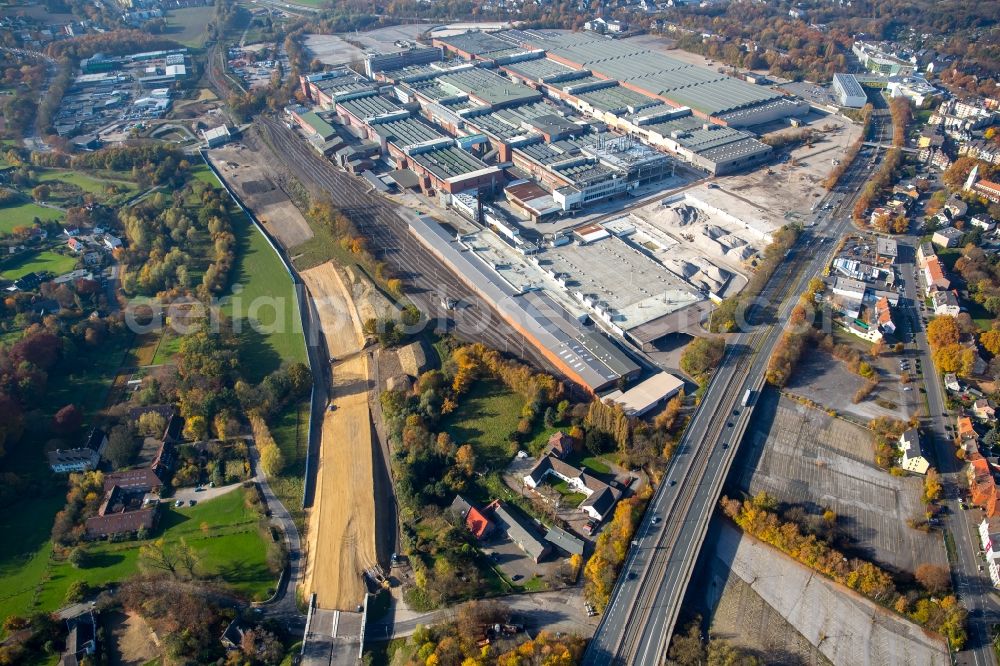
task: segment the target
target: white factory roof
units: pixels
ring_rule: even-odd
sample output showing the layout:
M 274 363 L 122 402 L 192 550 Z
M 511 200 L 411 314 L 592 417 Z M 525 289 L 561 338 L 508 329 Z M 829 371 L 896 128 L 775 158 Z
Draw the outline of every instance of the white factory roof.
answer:
M 661 372 L 650 377 L 624 392 L 616 390 L 604 396 L 604 400 L 620 404 L 628 415 L 640 416 L 647 412 L 660 402 L 673 396 L 683 388 L 684 382 L 670 373 Z

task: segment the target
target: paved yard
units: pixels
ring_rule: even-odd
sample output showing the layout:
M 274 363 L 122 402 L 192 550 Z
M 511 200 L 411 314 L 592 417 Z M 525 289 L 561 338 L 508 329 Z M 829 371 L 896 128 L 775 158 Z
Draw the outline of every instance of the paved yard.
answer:
M 867 383 L 865 379 L 849 371 L 844 363 L 837 360 L 827 353 L 810 346 L 803 355 L 786 388 L 791 393 L 808 398 L 828 409 L 833 409 L 839 413 L 851 415 L 865 422 L 881 416 L 907 420 L 916 408 L 917 391 L 904 392 L 891 365 L 898 362 L 893 355 L 879 361 L 880 382 L 878 388 L 864 400 L 856 405 L 853 401 L 854 394 Z M 876 403 L 878 399 L 888 400 L 885 407 Z
M 810 513 L 819 514 L 828 507 L 838 514 L 838 525 L 859 552 L 891 568 L 913 572 L 920 563 L 948 564 L 942 538 L 937 532 L 929 534 L 907 527 L 906 520 L 922 514 L 922 477 L 895 477 L 874 466 L 871 435 L 867 430 L 778 396 L 773 390 L 762 395 L 729 480 L 730 491 L 767 492 L 781 501 L 800 504 Z

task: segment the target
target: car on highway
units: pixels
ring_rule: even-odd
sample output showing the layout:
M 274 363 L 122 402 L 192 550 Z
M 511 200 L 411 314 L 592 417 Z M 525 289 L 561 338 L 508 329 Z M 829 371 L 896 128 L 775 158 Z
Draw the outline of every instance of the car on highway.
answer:
M 669 481 L 669 485 L 672 486 L 676 485 L 676 480 L 674 479 L 670 479 Z
M 651 521 L 654 525 L 659 523 L 660 521 L 660 517 L 655 515 L 654 514 Z
M 637 578 L 637 575 L 635 571 L 629 571 L 627 574 L 627 579 L 629 580 L 633 580 Z

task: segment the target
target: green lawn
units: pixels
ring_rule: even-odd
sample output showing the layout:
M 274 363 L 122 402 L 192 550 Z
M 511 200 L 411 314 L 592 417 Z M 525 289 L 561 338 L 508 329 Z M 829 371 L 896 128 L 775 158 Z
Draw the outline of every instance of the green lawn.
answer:
M 62 219 L 64 215 L 62 211 L 37 205 L 34 203 L 26 202 L 17 205 L 0 208 L 0 234 L 9 234 L 16 226 L 31 226 L 35 217 L 42 221 Z
M 565 505 L 573 506 L 577 506 L 586 499 L 586 495 L 569 486 L 567 482 L 561 479 L 555 482 L 550 482 L 550 485 L 561 495 Z
M 0 529 L 9 537 L 0 542 L 0 620 L 12 614 L 25 614 L 31 610 L 36 592 L 45 574 L 51 551 L 50 532 L 53 517 L 65 504 L 65 499 L 58 494 L 50 497 L 26 499 L 4 509 L 0 514 Z
M 290 405 L 270 424 L 271 432 L 283 455 L 285 464 L 282 474 L 269 480 L 272 489 L 290 513 L 301 531 L 305 530 L 304 513 L 301 507 L 304 488 L 303 481 L 305 470 L 305 460 L 308 447 L 308 433 L 310 401 L 307 399 L 297 404 Z
M 202 163 L 192 167 L 191 174 L 196 179 L 204 182 L 214 187 L 222 187 L 222 185 L 210 168 L 206 164 Z
M 10 280 L 16 279 L 32 272 L 49 271 L 56 275 L 62 274 L 73 270 L 78 260 L 75 256 L 58 254 L 48 250 L 44 251 L 23 253 L 0 263 L 0 277 Z
M 165 327 L 153 357 L 152 365 L 162 365 L 172 363 L 175 355 L 179 352 L 180 343 L 182 339 L 181 336 L 174 333 L 170 327 Z
M 167 26 L 166 35 L 171 39 L 191 48 L 197 49 L 202 47 L 208 38 L 207 26 L 215 18 L 215 8 L 211 6 L 203 6 L 178 9 L 172 9 L 166 14 Z
M 457 445 L 468 443 L 473 445 L 477 458 L 477 468 L 495 470 L 505 467 L 516 452 L 518 446 L 509 439 L 510 434 L 516 430 L 524 403 L 523 398 L 509 390 L 500 381 L 490 379 L 478 381 L 467 394 L 460 398 L 458 408 L 446 417 L 443 426 Z
M 63 362 L 71 364 L 69 372 L 61 372 L 53 375 L 49 380 L 47 395 L 42 411 L 50 416 L 63 406 L 71 403 L 75 404 L 83 410 L 86 419 L 91 419 L 97 411 L 103 409 L 108 391 L 117 373 L 132 346 L 133 334 L 122 334 L 117 336 L 106 338 L 99 347 L 81 345 L 74 351 L 73 358 Z
M 239 246 L 238 256 L 233 273 L 233 287 L 239 291 L 223 309 L 226 314 L 240 320 L 240 352 L 241 372 L 247 380 L 255 383 L 286 362 L 306 362 L 307 357 L 297 301 L 292 282 L 280 259 L 264 237 L 243 213 L 233 213 L 232 224 Z
M 77 171 L 54 169 L 45 169 L 43 173 L 39 175 L 39 180 L 48 182 L 57 181 L 74 185 L 87 193 L 97 195 L 102 198 L 106 197 L 105 188 L 108 184 L 113 184 L 126 191 L 133 192 L 137 189 L 136 184 L 130 181 L 99 178 Z
M 183 538 L 199 555 L 201 576 L 221 578 L 237 593 L 255 600 L 263 600 L 271 594 L 276 580 L 267 565 L 267 544 L 258 529 L 259 514 L 255 510 L 247 508 L 244 499 L 245 491 L 238 489 L 191 507 L 176 508 L 167 502 L 162 506 L 156 538 L 162 538 L 169 543 L 177 543 Z M 100 542 L 89 545 L 86 565 L 78 569 L 67 562 L 51 560 L 47 576 L 38 599 L 38 608 L 52 611 L 63 605 L 67 589 L 73 581 L 82 580 L 93 586 L 100 586 L 123 580 L 138 571 L 138 555 L 142 542 L 131 541 L 120 543 Z

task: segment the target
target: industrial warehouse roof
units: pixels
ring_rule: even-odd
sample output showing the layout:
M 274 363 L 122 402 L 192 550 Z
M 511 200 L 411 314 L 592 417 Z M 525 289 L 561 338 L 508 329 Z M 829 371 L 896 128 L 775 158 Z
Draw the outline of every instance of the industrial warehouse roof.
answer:
M 624 392 L 617 390 L 604 396 L 603 399 L 621 405 L 626 414 L 640 416 L 652 409 L 655 405 L 679 392 L 684 387 L 684 382 L 670 373 L 664 372 L 659 372 L 636 385 Z
M 596 391 L 615 383 L 621 376 L 630 376 L 638 373 L 640 369 L 616 344 L 601 334 L 585 327 L 543 292 L 532 291 L 522 295 L 481 259 L 457 242 L 437 223 L 419 218 L 410 220 L 410 230 L 455 268 L 457 273 L 509 320 L 516 322 L 535 343 L 543 347 L 550 358 L 558 358 L 561 366 L 571 372 L 575 380 Z
M 687 116 L 661 123 L 645 125 L 644 129 L 672 139 L 685 148 L 697 154 L 717 160 L 724 158 L 770 150 L 767 146 L 756 139 L 750 134 L 733 128 L 712 124 L 707 124 L 695 117 Z
M 380 95 L 374 95 L 365 97 L 353 99 L 337 103 L 338 108 L 342 109 L 354 116 L 362 119 L 376 116 L 400 110 L 399 106 L 390 100 Z
M 328 122 L 314 112 L 311 111 L 302 113 L 300 117 L 322 137 L 326 139 L 336 135 L 336 129 Z
M 709 68 L 690 64 L 630 40 L 610 40 L 590 34 L 511 30 L 498 34 L 498 38 L 539 49 L 598 74 L 626 82 L 635 87 L 655 95 L 659 95 L 678 105 L 687 106 L 707 115 L 716 115 L 749 107 L 781 98 L 777 93 L 721 74 Z
M 461 34 L 439 39 L 439 41 L 453 48 L 482 57 L 489 57 L 493 54 L 511 50 L 513 45 L 506 41 L 501 40 L 489 33 L 477 32 L 468 32 Z
M 577 98 L 586 102 L 598 110 L 619 114 L 636 111 L 660 105 L 664 105 L 662 101 L 618 85 L 586 92 L 575 94 Z
M 542 93 L 519 83 L 515 83 L 503 77 L 480 68 L 475 68 L 444 74 L 435 80 L 458 91 L 470 94 L 488 104 L 495 105 L 503 105 L 542 99 Z
M 835 73 L 833 76 L 834 82 L 838 83 L 847 95 L 853 97 L 866 97 L 866 93 L 864 89 L 853 74 Z
M 455 146 L 449 146 L 411 155 L 410 159 L 443 180 L 482 170 L 490 167 L 469 153 Z
M 414 118 L 406 118 L 400 120 L 376 124 L 372 126 L 378 135 L 387 141 L 393 143 L 402 148 L 443 138 L 442 134 L 429 125 Z
M 541 136 L 529 127 L 524 126 L 525 122 L 552 113 L 552 106 L 541 101 L 511 109 L 504 109 L 467 117 L 467 123 L 472 126 L 505 142 L 521 137 L 533 135 Z
M 538 81 L 544 81 L 552 79 L 564 80 L 561 77 L 576 78 L 585 76 L 589 73 L 585 70 L 576 70 L 547 58 L 522 61 L 505 65 L 505 68 L 526 78 Z

